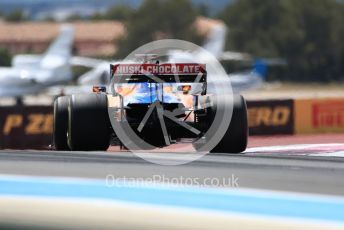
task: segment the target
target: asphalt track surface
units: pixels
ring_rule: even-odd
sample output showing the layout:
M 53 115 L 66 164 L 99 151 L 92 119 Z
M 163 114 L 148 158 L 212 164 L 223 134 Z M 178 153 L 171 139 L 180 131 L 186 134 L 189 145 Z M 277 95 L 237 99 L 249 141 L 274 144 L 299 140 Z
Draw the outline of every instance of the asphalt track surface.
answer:
M 2 150 L 0 154 L 0 174 L 46 176 L 71 177 L 106 179 L 108 175 L 116 179 L 130 179 L 149 180 L 153 178 L 154 182 L 175 183 L 204 186 L 233 187 L 262 189 L 337 195 L 344 196 L 344 157 L 324 157 L 293 155 L 270 155 L 258 154 L 252 155 L 242 154 L 238 155 L 218 154 L 209 154 L 196 161 L 187 164 L 175 166 L 164 166 L 151 163 L 141 159 L 129 152 L 62 152 L 52 151 Z

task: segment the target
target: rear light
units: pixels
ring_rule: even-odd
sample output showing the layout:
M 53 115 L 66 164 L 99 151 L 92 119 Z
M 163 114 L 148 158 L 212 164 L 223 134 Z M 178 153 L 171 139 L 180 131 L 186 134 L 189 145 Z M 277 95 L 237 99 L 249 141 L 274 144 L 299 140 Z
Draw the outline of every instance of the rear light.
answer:
M 106 87 L 104 86 L 93 86 L 92 92 L 98 93 L 105 92 L 106 92 Z
M 191 85 L 182 85 L 178 86 L 178 91 L 182 91 L 185 95 L 186 94 L 191 90 Z

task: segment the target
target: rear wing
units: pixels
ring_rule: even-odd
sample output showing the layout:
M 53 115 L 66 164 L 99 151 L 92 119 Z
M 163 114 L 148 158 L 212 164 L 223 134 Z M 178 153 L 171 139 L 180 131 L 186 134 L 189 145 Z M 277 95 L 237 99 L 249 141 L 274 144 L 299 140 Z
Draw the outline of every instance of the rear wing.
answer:
M 115 78 L 116 82 L 121 83 L 142 83 L 146 82 L 165 83 L 177 83 L 181 82 L 196 83 L 206 83 L 207 72 L 206 71 L 206 65 L 197 63 L 166 63 L 162 64 L 120 64 L 110 65 L 111 78 Z

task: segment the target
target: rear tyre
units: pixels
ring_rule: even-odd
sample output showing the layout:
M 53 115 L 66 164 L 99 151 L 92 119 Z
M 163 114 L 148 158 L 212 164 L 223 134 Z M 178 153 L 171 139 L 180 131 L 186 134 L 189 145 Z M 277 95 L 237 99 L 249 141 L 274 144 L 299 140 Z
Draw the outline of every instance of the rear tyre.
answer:
M 233 112 L 231 121 L 229 126 L 226 132 L 219 143 L 209 152 L 216 153 L 240 153 L 246 150 L 248 139 L 248 128 L 247 109 L 246 102 L 242 95 L 235 95 L 233 98 Z M 218 111 L 223 106 L 220 101 L 214 101 L 214 109 Z M 216 114 L 212 112 L 213 116 Z
M 68 140 L 68 144 L 71 150 L 76 151 L 80 150 L 91 151 L 102 151 L 106 150 L 109 146 L 110 132 L 110 123 L 108 113 L 107 100 L 107 96 L 104 94 L 87 94 L 85 95 L 72 95 L 69 101 L 69 109 L 68 113 L 69 117 Z
M 61 97 L 58 97 L 54 102 L 54 110 L 53 115 L 54 119 L 53 128 L 53 145 L 56 150 L 62 150 L 60 151 L 66 150 L 64 151 L 70 150 L 67 141 L 68 119 L 68 112 L 69 96 L 65 96 Z

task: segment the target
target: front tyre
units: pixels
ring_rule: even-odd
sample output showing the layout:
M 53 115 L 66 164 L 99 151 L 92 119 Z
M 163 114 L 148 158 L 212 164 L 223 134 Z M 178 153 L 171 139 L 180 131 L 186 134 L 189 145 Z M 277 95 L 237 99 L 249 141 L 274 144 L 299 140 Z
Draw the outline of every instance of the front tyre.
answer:
M 79 95 L 71 95 L 69 102 L 69 108 L 68 113 L 69 117 L 68 140 L 68 144 L 71 150 L 76 151 L 84 150 L 87 151 L 102 151 L 106 150 L 109 146 L 110 132 L 110 123 L 108 114 L 108 110 L 107 95 L 103 94 L 81 94 Z

